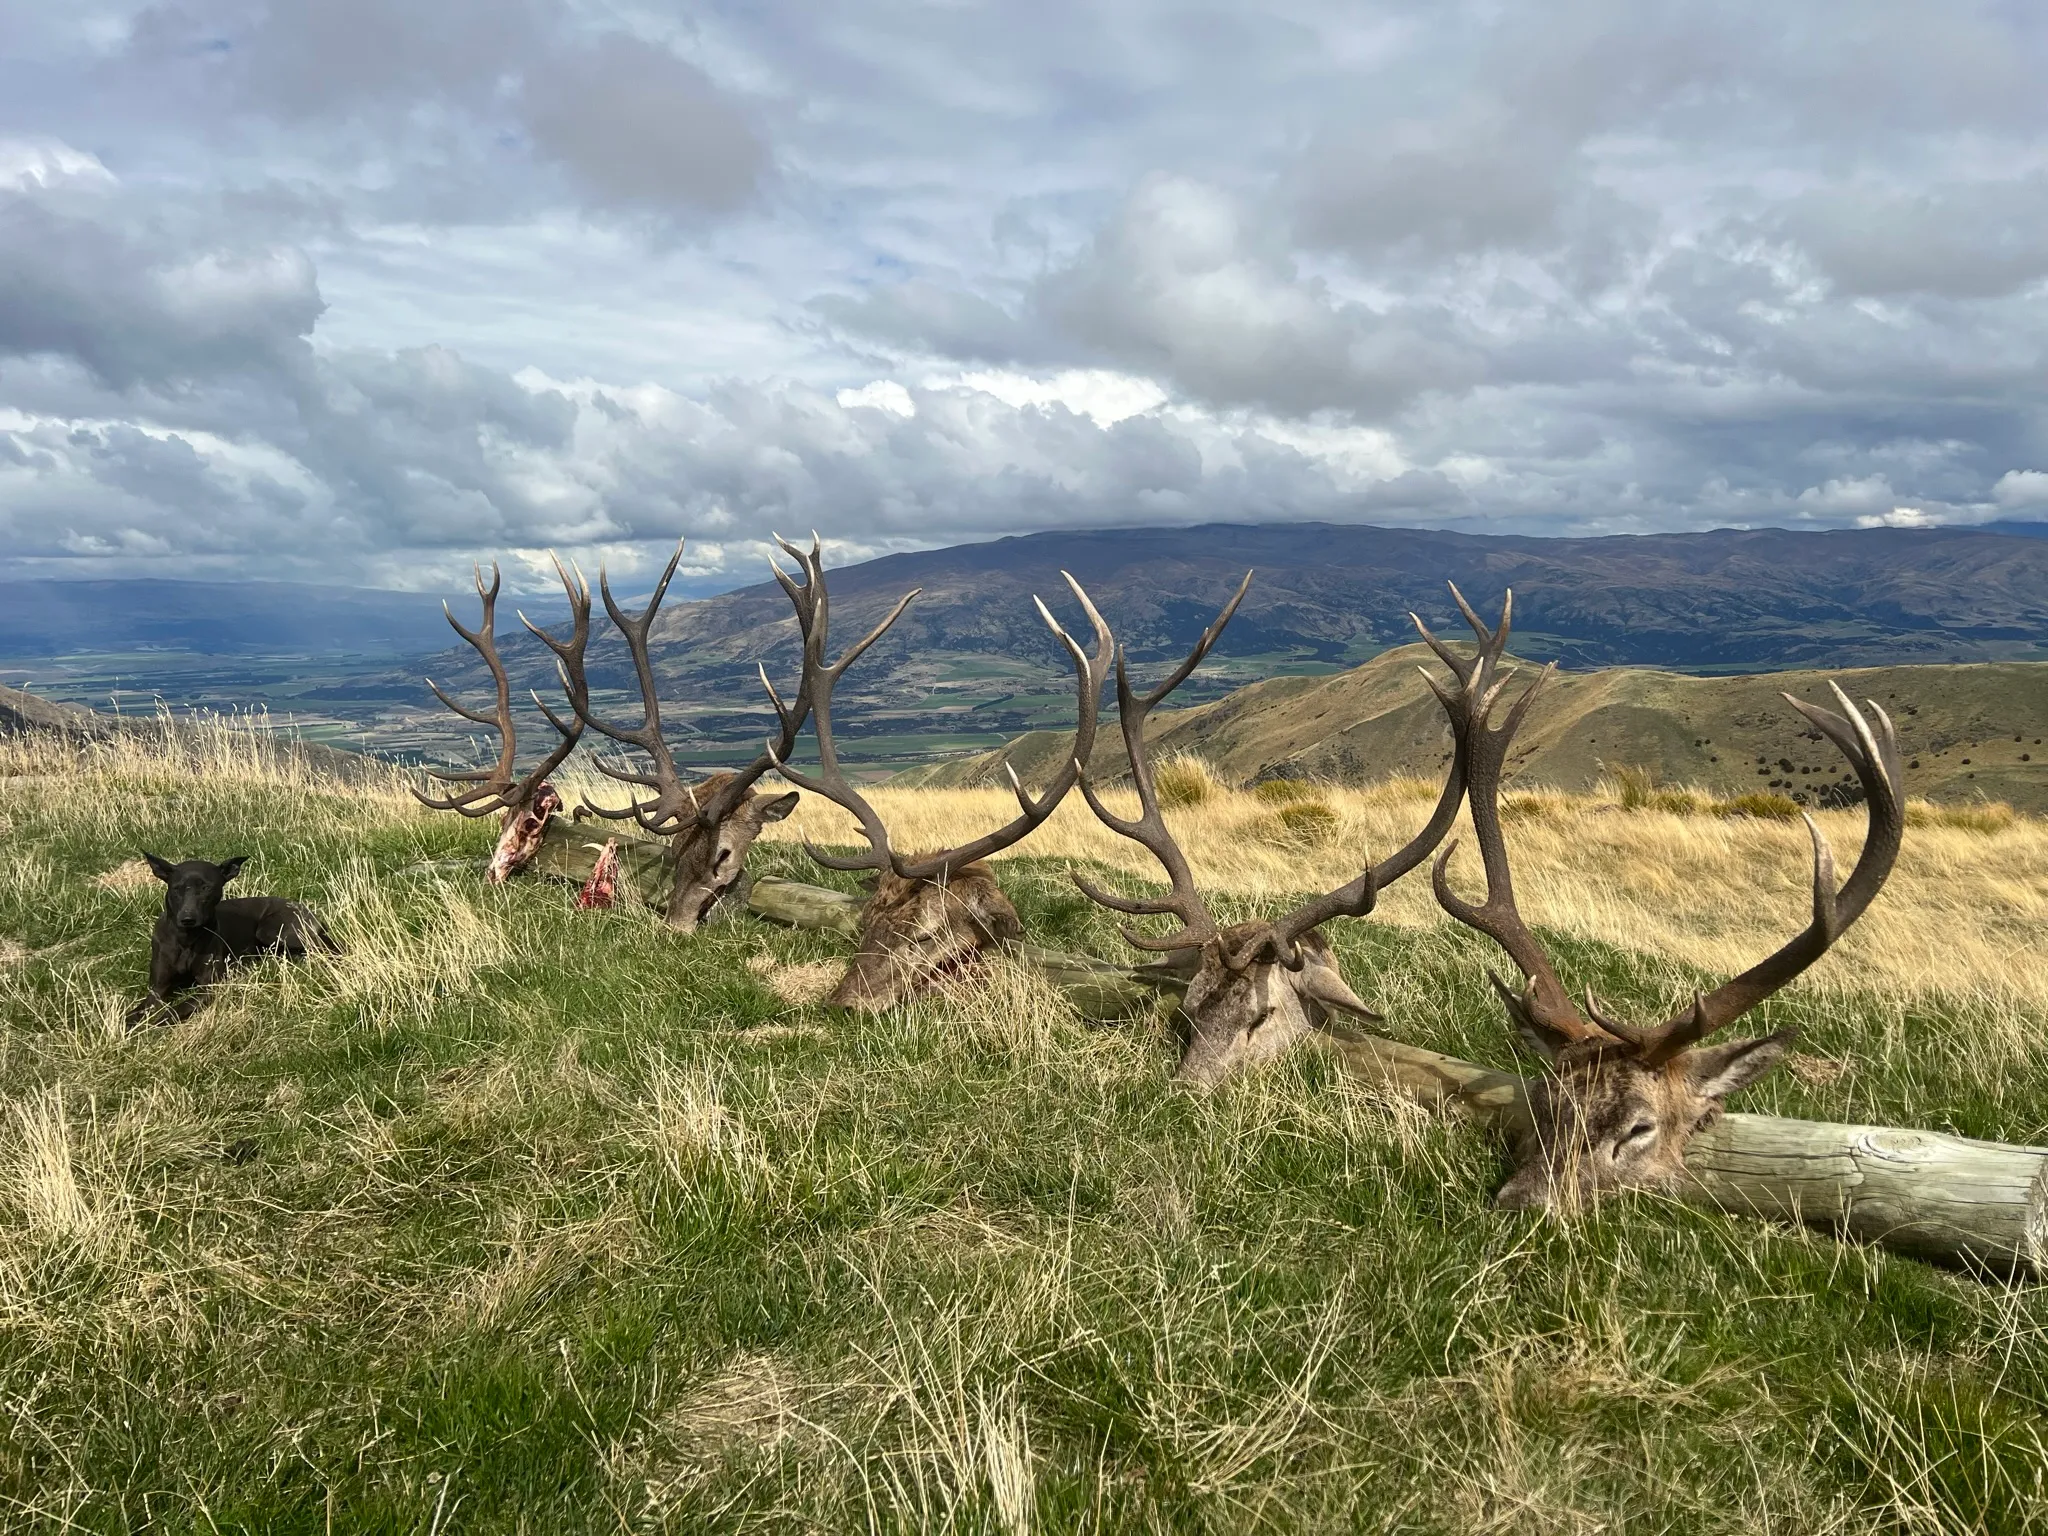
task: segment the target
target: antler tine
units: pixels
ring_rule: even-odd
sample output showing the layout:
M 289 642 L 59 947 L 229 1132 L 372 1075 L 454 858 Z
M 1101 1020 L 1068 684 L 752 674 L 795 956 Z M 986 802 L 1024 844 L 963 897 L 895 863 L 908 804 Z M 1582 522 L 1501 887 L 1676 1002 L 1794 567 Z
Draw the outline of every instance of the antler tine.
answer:
M 1796 711 L 1837 746 L 1857 774 L 1867 802 L 1868 828 L 1858 859 L 1847 880 L 1836 889 L 1834 852 L 1810 814 L 1804 817 L 1813 848 L 1812 914 L 1808 927 L 1770 956 L 1706 995 L 1695 994 L 1691 1009 L 1652 1029 L 1628 1032 L 1628 1038 L 1656 1059 L 1667 1059 L 1741 1017 L 1813 965 L 1868 907 L 1886 881 L 1897 858 L 1903 835 L 1903 777 L 1893 722 L 1874 701 L 1865 700 L 1876 721 L 1875 729 L 1837 684 L 1829 682 L 1842 714 L 1783 695 Z
M 1080 790 L 1095 815 L 1109 828 L 1149 849 L 1168 875 L 1170 892 L 1163 898 L 1125 898 L 1100 889 L 1076 871 L 1071 877 L 1087 897 L 1111 910 L 1137 915 L 1171 915 L 1181 919 L 1182 932 L 1160 938 L 1121 929 L 1126 941 L 1138 948 L 1159 953 L 1196 947 L 1215 935 L 1218 926 L 1200 895 L 1184 854 L 1166 825 L 1159 803 L 1143 727 L 1153 708 L 1187 678 L 1215 644 L 1246 595 L 1254 573 L 1248 570 L 1238 588 L 1180 665 L 1141 699 L 1131 688 L 1126 655 L 1121 645 L 1115 647 L 1119 723 L 1142 813 L 1135 819 L 1118 817 L 1100 800 L 1084 763 L 1076 759 L 1075 770 Z
M 799 678 L 791 702 L 786 702 L 768 674 L 764 663 L 756 666 L 776 717 L 778 733 L 750 763 L 724 776 L 717 786 L 702 794 L 686 788 L 695 822 L 706 829 L 719 825 L 749 796 L 758 780 L 771 769 L 778 770 L 794 749 L 811 709 L 809 681 L 814 663 L 810 643 L 818 609 L 825 596 L 820 542 L 814 533 L 811 550 L 807 553 L 775 534 L 776 542 L 795 558 L 806 579 L 799 584 L 769 558 L 771 573 L 792 604 L 799 634 L 801 660 Z
M 1425 641 L 1453 672 L 1459 687 L 1448 691 L 1425 669 L 1420 673 L 1443 710 L 1453 734 L 1453 760 L 1435 807 L 1424 827 L 1398 851 L 1379 864 L 1369 864 L 1352 882 L 1305 904 L 1272 925 L 1267 941 L 1277 961 L 1293 969 L 1301 963 L 1295 944 L 1302 935 L 1337 916 L 1362 917 L 1373 911 L 1379 891 L 1413 870 L 1438 847 L 1453 826 L 1468 786 L 1474 731 L 1513 671 L 1496 674 L 1511 630 L 1512 590 L 1505 592 L 1499 626 L 1489 629 L 1452 582 L 1449 591 L 1480 642 L 1473 656 L 1465 659 L 1437 638 L 1416 614 L 1408 615 Z M 1503 727 L 1503 754 L 1533 695 L 1533 687 L 1515 702 Z
M 1511 673 L 1496 675 L 1511 628 L 1511 593 L 1504 601 L 1501 622 L 1490 631 L 1453 585 L 1451 591 L 1480 642 L 1473 658 L 1456 658 L 1416 619 L 1418 629 L 1461 681 L 1455 694 L 1431 683 L 1466 742 L 1467 799 L 1486 879 L 1486 899 L 1474 905 L 1451 890 L 1446 867 L 1458 844 L 1455 839 L 1438 852 L 1432 868 L 1432 885 L 1439 904 L 1456 920 L 1492 938 L 1519 968 L 1526 983 L 1519 997 L 1495 976 L 1494 983 L 1516 1018 L 1538 1024 L 1570 1040 L 1595 1040 L 1609 1038 L 1574 1007 L 1542 945 L 1518 914 L 1498 805 L 1500 778 L 1513 739 L 1534 699 L 1557 670 L 1549 665 L 1514 701 L 1498 727 L 1490 720 Z
M 416 786 L 408 786 L 416 799 L 433 810 L 455 810 L 468 817 L 484 816 L 513 803 L 517 750 L 516 725 L 512 714 L 510 681 L 495 643 L 495 604 L 501 588 L 501 572 L 495 559 L 488 589 L 484 583 L 480 565 L 473 566 L 473 581 L 482 605 L 481 622 L 475 631 L 464 626 L 444 600 L 444 614 L 453 630 L 481 656 L 495 684 L 495 710 L 489 714 L 461 705 L 429 678 L 426 684 L 438 700 L 464 719 L 497 730 L 501 742 L 498 762 L 490 769 L 460 771 L 426 770 L 430 776 L 444 783 L 473 783 L 478 787 L 452 796 L 431 796 Z
M 652 766 L 651 774 L 596 759 L 598 771 L 619 782 L 656 791 L 652 799 L 638 799 L 622 810 L 585 803 L 596 814 L 614 820 L 632 819 L 651 834 L 672 834 L 683 815 L 694 813 L 694 807 L 663 735 L 656 682 L 648 649 L 650 628 L 684 552 L 686 541 L 679 540 L 641 614 L 631 617 L 622 610 L 610 588 L 607 569 L 601 564 L 599 590 L 608 614 L 628 644 L 642 696 L 643 721 L 632 729 L 600 718 L 592 709 L 582 650 L 573 639 L 566 646 L 535 630 L 555 651 L 565 692 L 579 722 L 600 734 L 644 753 Z M 588 583 L 577 570 L 573 584 L 567 571 L 562 574 L 579 631 L 586 637 L 591 605 Z
M 1078 718 L 1068 762 L 1035 800 L 1029 795 L 1005 764 L 1021 812 L 1007 824 L 966 844 L 918 859 L 892 858 L 895 871 L 906 879 L 945 879 L 961 867 L 1012 846 L 1046 822 L 1082 775 L 1078 766 L 1092 756 L 1098 725 L 1100 697 L 1116 647 L 1113 633 L 1086 592 L 1069 572 L 1060 572 L 1095 630 L 1096 650 L 1092 658 L 1060 624 L 1043 601 L 1034 595 L 1033 602 L 1042 621 L 1067 651 L 1075 669 Z
M 533 701 L 558 736 L 557 744 L 537 765 L 522 778 L 507 799 L 511 804 L 524 804 L 570 756 L 582 737 L 584 727 L 580 717 L 572 724 L 561 719 L 547 704 L 536 690 L 528 690 Z M 587 643 L 589 622 L 587 597 L 580 610 L 575 603 L 576 591 L 560 558 L 551 551 L 550 555 L 558 574 L 570 596 L 574 626 L 571 639 L 565 646 L 580 660 Z M 534 625 L 521 611 L 517 614 L 522 625 L 548 645 L 558 657 L 558 673 L 565 645 Z
M 895 861 L 885 825 L 870 803 L 851 786 L 840 767 L 831 721 L 831 701 L 839 679 L 854 662 L 892 627 L 922 589 L 914 589 L 903 596 L 880 622 L 829 666 L 823 661 L 829 638 L 829 592 L 824 583 L 816 533 L 808 554 L 778 536 L 778 543 L 806 569 L 811 597 L 801 687 L 808 703 L 819 754 L 819 772 L 814 775 L 795 770 L 786 760 L 795 740 L 791 737 L 782 750 L 767 753 L 777 772 L 789 782 L 833 801 L 856 818 L 870 846 L 867 854 L 846 858 L 830 855 L 806 841 L 807 854 L 825 868 L 844 871 L 891 868 Z

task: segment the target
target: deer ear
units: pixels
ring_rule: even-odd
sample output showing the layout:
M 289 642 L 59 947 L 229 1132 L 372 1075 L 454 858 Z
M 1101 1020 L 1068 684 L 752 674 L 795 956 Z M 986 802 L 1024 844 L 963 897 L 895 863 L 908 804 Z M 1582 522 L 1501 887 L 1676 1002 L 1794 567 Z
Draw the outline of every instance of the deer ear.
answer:
M 1302 994 L 1320 1004 L 1327 1014 L 1347 1014 L 1369 1023 L 1383 1021 L 1383 1017 L 1361 1000 L 1343 979 L 1333 962 L 1318 964 L 1312 961 L 1298 975 L 1295 985 Z
M 1716 1046 L 1697 1049 L 1686 1055 L 1685 1074 L 1695 1091 L 1705 1097 L 1717 1100 L 1760 1079 L 1776 1064 L 1797 1038 L 1797 1029 L 1789 1028 L 1765 1037 L 1734 1041 Z
M 220 874 L 221 882 L 224 884 L 233 879 L 246 861 L 248 856 L 234 856 L 222 862 L 218 867 Z
M 173 879 L 173 867 L 170 862 L 153 853 L 144 851 L 142 856 L 158 879 L 167 884 Z
M 1547 1064 L 1555 1065 L 1562 1050 L 1571 1043 L 1571 1038 L 1545 1025 L 1526 1003 L 1524 994 L 1517 992 L 1490 970 L 1488 977 L 1505 1008 L 1520 1040 L 1529 1051 Z
M 768 802 L 761 810 L 760 818 L 762 822 L 779 821 L 789 816 L 797 808 L 800 798 L 796 791 L 790 791 Z

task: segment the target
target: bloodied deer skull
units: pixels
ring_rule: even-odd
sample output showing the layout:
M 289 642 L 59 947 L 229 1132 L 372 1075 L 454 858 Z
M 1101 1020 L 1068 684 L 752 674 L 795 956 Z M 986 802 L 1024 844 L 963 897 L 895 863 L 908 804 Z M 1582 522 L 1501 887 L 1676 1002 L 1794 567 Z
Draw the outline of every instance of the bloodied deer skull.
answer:
M 630 804 L 622 808 L 588 805 L 600 817 L 633 821 L 643 832 L 669 840 L 670 891 L 664 912 L 668 925 L 692 932 L 741 881 L 747 852 L 766 824 L 787 817 L 799 801 L 796 792 L 770 795 L 755 790 L 756 782 L 794 745 L 808 710 L 808 690 L 800 680 L 794 701 L 786 705 L 762 668 L 760 675 L 778 719 L 779 735 L 747 766 L 686 783 L 663 732 L 657 682 L 649 649 L 649 633 L 684 550 L 679 543 L 641 613 L 628 615 L 618 604 L 601 569 L 599 589 L 607 612 L 627 644 L 642 698 L 643 719 L 636 727 L 603 719 L 592 710 L 585 658 L 592 602 L 590 588 L 579 570 L 556 562 L 569 599 L 575 629 L 566 642 L 528 622 L 527 627 L 554 651 L 577 731 L 587 728 L 640 754 L 645 765 L 597 760 L 599 771 L 637 791 Z M 793 550 L 806 579 L 801 584 L 778 569 L 773 573 L 792 603 L 806 659 L 814 605 L 823 598 L 821 557 L 815 540 L 810 551 Z M 561 731 L 571 729 L 542 702 L 541 708 Z
M 500 739 L 500 756 L 492 767 L 471 770 L 428 770 L 431 776 L 451 785 L 467 786 L 446 795 L 434 795 L 414 786 L 412 792 L 424 805 L 474 818 L 503 811 L 501 834 L 486 870 L 486 883 L 499 885 L 530 863 L 540 847 L 550 819 L 562 806 L 561 796 L 549 780 L 577 745 L 583 726 L 558 726 L 558 744 L 537 766 L 522 776 L 517 772 L 518 744 L 509 677 L 495 640 L 495 604 L 500 591 L 500 572 L 494 561 L 488 587 L 477 568 L 474 581 L 483 608 L 479 628 L 468 630 L 444 603 L 448 623 L 483 659 L 495 685 L 495 706 L 489 713 L 460 703 L 429 678 L 427 686 L 444 705 L 466 720 L 492 728 Z
M 1810 967 L 1870 905 L 1895 863 L 1903 832 L 1902 779 L 1892 723 L 1873 702 L 1869 720 L 1835 687 L 1841 714 L 1785 696 L 1789 704 L 1843 753 L 1861 781 L 1868 809 L 1868 831 L 1855 868 L 1838 890 L 1832 851 L 1810 816 L 1806 820 L 1813 851 L 1812 921 L 1777 952 L 1655 1027 L 1636 1027 L 1604 1015 L 1588 991 L 1583 1010 L 1571 1002 L 1546 951 L 1518 914 L 1497 804 L 1501 772 L 1511 741 L 1550 669 L 1512 703 L 1499 727 L 1487 718 L 1509 674 L 1486 688 L 1470 749 L 1470 805 L 1486 881 L 1486 900 L 1474 905 L 1453 893 L 1445 871 L 1455 844 L 1440 853 L 1432 873 L 1438 902 L 1457 920 L 1491 937 L 1517 965 L 1525 982 L 1519 993 L 1495 976 L 1493 982 L 1521 1039 L 1546 1062 L 1548 1071 L 1530 1092 L 1530 1124 L 1515 1148 L 1516 1168 L 1495 1199 L 1502 1208 L 1568 1205 L 1615 1188 L 1669 1187 L 1683 1175 L 1686 1143 L 1721 1116 L 1727 1095 L 1763 1076 L 1789 1047 L 1794 1029 L 1707 1046 L 1705 1038 L 1739 1019 Z
M 841 767 L 833 730 L 833 691 L 848 668 L 894 624 L 918 593 L 910 592 L 836 663 L 826 664 L 830 596 L 819 587 L 804 673 L 820 763 L 815 776 L 783 763 L 780 772 L 791 782 L 834 801 L 855 817 L 869 845 L 864 853 L 842 858 L 807 845 L 810 856 L 829 869 L 875 871 L 875 889 L 863 909 L 855 956 L 826 1001 L 833 1005 L 868 1012 L 883 1010 L 978 963 L 987 952 L 1022 940 L 1022 924 L 986 860 L 1021 841 L 1053 814 L 1080 774 L 1073 764 L 1093 750 L 1101 688 L 1105 680 L 1113 641 L 1083 588 L 1068 574 L 1069 587 L 1096 630 L 1097 648 L 1092 658 L 1060 625 L 1043 602 L 1033 598 L 1040 616 L 1071 657 L 1077 683 L 1077 723 L 1066 765 L 1036 797 L 1010 776 L 1020 811 L 1010 822 L 958 847 L 905 855 L 893 849 L 886 825 L 871 803 L 854 788 Z
M 1454 731 L 1453 761 L 1431 818 L 1408 844 L 1379 864 L 1369 864 L 1348 884 L 1315 898 L 1282 917 L 1220 926 L 1200 894 L 1189 863 L 1162 815 L 1143 727 L 1152 710 L 1189 676 L 1213 647 L 1247 593 L 1250 573 L 1180 666 L 1142 697 L 1133 688 L 1122 648 L 1115 657 L 1120 726 L 1141 814 L 1127 819 L 1111 812 L 1085 773 L 1080 786 L 1092 810 L 1108 827 L 1148 848 L 1169 875 L 1170 892 L 1159 898 L 1129 898 L 1105 891 L 1077 874 L 1076 882 L 1091 899 L 1120 913 L 1170 915 L 1182 925 L 1172 935 L 1156 936 L 1125 930 L 1125 938 L 1136 947 L 1173 956 L 1166 964 L 1189 979 L 1181 1010 L 1187 1036 L 1177 1078 L 1210 1086 L 1243 1068 L 1273 1059 L 1315 1028 L 1337 1028 L 1341 1017 L 1373 1022 L 1380 1018 L 1347 985 L 1321 927 L 1336 916 L 1363 917 L 1374 909 L 1379 891 L 1420 864 L 1448 833 L 1464 794 L 1467 725 L 1476 713 L 1480 687 L 1505 641 L 1505 627 L 1469 662 L 1437 645 L 1459 681 L 1453 689 L 1431 684 Z

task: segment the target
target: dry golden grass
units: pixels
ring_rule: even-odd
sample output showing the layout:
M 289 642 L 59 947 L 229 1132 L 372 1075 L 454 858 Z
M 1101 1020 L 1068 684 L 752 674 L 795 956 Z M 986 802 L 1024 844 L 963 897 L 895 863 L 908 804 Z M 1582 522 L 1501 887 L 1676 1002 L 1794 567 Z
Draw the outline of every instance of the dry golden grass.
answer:
M 334 792 L 341 786 L 293 751 L 290 739 L 230 716 L 198 715 L 181 719 L 168 731 L 137 731 L 103 740 L 87 740 L 46 732 L 0 737 L 0 779 L 10 780 L 11 793 L 51 790 L 63 796 L 75 821 L 85 811 L 84 825 L 119 826 L 136 793 L 201 786 L 209 792 L 268 787 Z M 396 766 L 378 773 L 373 760 L 364 760 L 364 774 L 345 789 L 352 803 L 408 811 L 420 809 L 405 789 L 409 776 Z
M 1507 818 L 1521 910 L 1532 923 L 1630 949 L 1655 951 L 1709 971 L 1738 971 L 1793 935 L 1807 918 L 1811 860 L 1803 822 L 1622 810 L 1617 799 L 1549 793 L 1513 797 Z M 2015 816 L 1992 827 L 1920 820 L 1908 830 L 1898 867 L 1875 907 L 1807 978 L 1808 986 L 2033 1008 L 2048 994 L 2048 822 Z M 1338 826 L 1316 842 L 1278 836 L 1273 806 L 1255 793 L 1224 792 L 1168 816 L 1201 882 L 1213 890 L 1275 899 L 1348 881 L 1366 856 L 1386 857 L 1426 820 L 1437 786 L 1402 779 L 1364 789 L 1322 787 L 1317 798 L 1336 814 Z M 879 790 L 869 792 L 899 847 L 916 850 L 961 841 L 1013 814 L 1014 799 L 995 789 Z M 1076 797 L 1016 853 L 1099 862 L 1156 881 L 1163 878 L 1149 853 L 1103 827 Z M 797 813 L 765 836 L 842 844 L 859 840 L 850 816 L 808 795 Z M 1445 924 L 1422 871 L 1383 894 L 1378 919 L 1421 929 Z M 1845 873 L 1861 844 L 1866 819 L 1861 809 L 1817 814 Z M 1481 876 L 1467 821 L 1462 817 L 1451 872 L 1461 891 L 1477 892 Z M 1136 814 L 1135 796 L 1112 789 L 1106 799 L 1120 814 Z

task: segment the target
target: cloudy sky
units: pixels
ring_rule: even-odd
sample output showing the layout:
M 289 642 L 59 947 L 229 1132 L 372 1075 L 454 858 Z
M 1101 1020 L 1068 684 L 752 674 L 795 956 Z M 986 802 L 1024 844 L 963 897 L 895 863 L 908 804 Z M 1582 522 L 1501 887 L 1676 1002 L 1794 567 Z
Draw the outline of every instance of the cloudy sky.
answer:
M 1325 518 L 1542 534 L 2048 517 L 2048 10 L 2035 3 L 1372 3 L 1284 0 L 1211 8 L 1191 0 L 701 5 L 543 0 L 181 0 L 152 6 L 0 0 L 0 575 L 264 574 L 441 589 L 479 553 L 535 564 L 550 545 L 634 567 L 686 532 L 699 587 L 755 578 L 766 530 L 822 529 L 847 556 L 1067 526 Z

